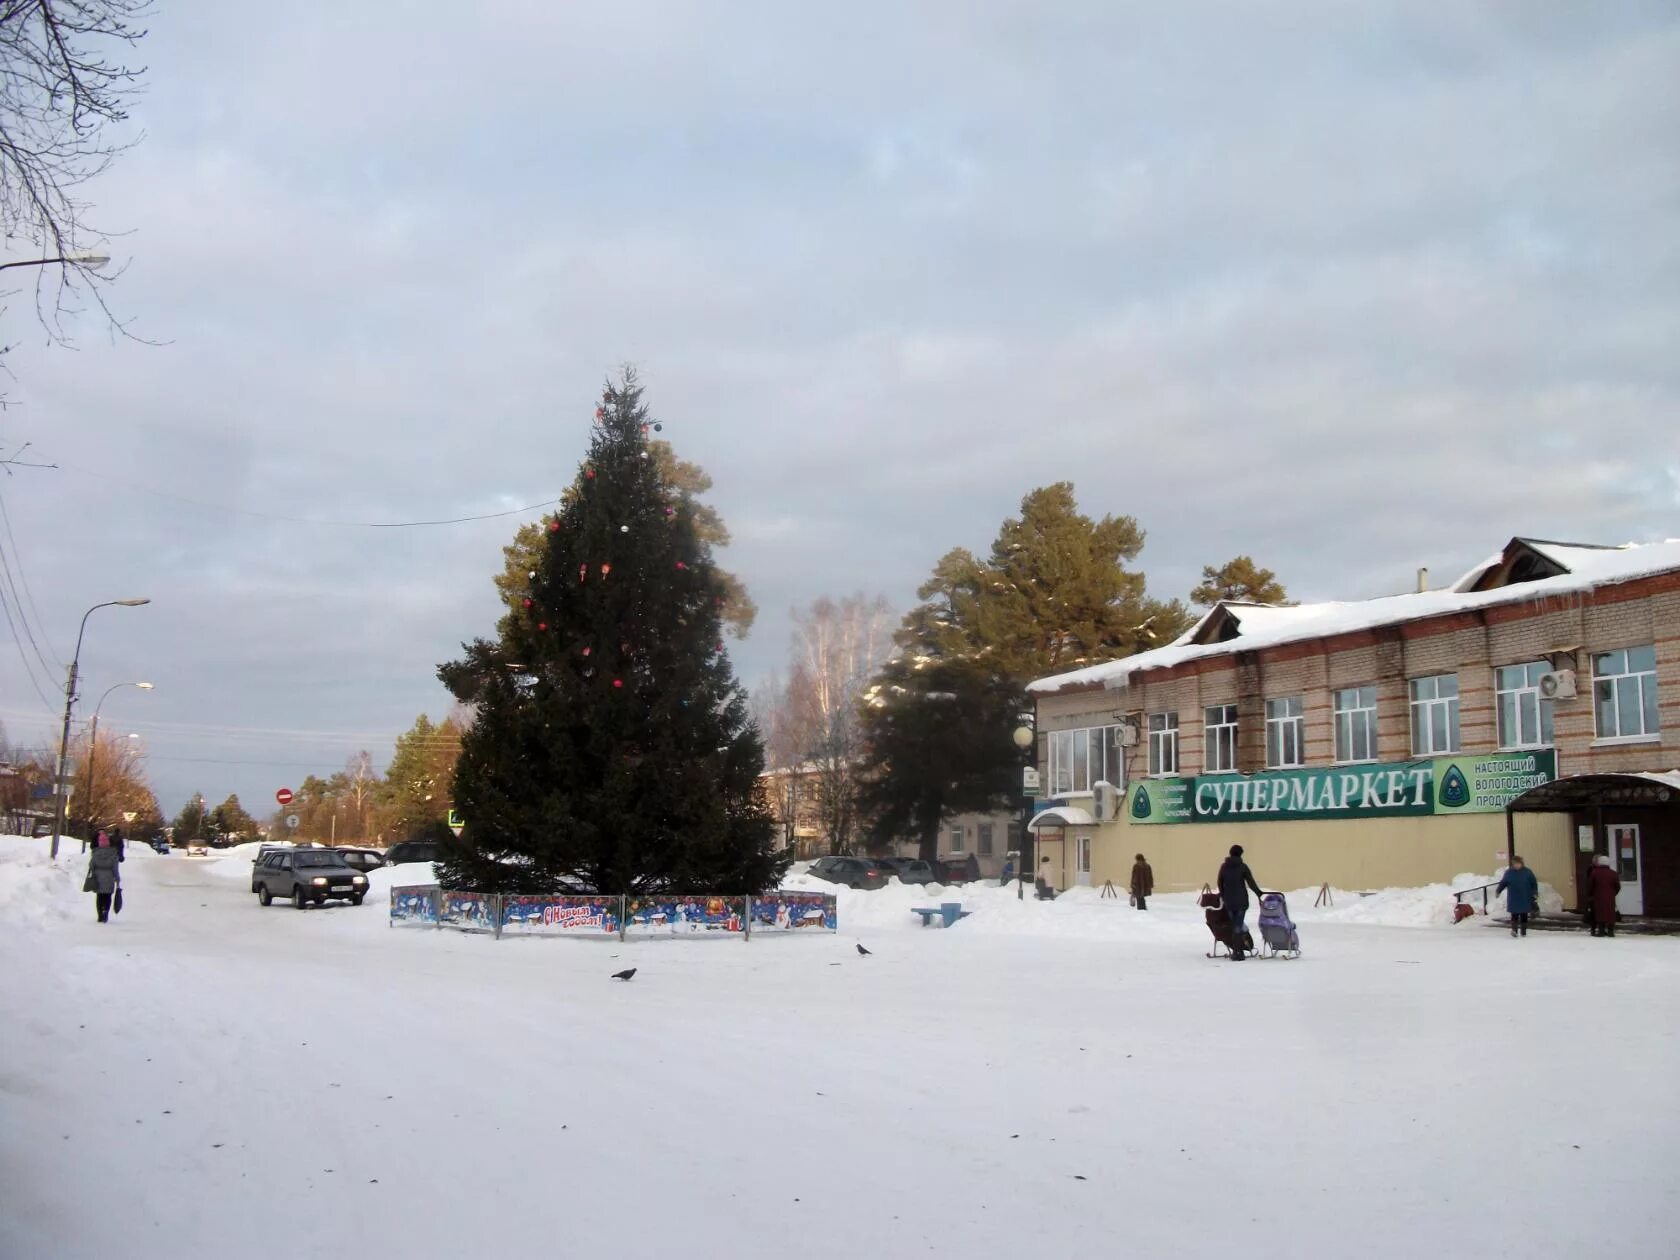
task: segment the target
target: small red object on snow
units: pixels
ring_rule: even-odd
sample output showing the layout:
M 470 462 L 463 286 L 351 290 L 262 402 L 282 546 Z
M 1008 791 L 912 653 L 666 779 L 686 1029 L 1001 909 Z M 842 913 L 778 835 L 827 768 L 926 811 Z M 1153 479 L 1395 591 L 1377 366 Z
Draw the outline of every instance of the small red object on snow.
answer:
M 1455 904 L 1453 915 L 1455 923 L 1473 916 L 1475 912 L 1472 906 L 1462 901 Z

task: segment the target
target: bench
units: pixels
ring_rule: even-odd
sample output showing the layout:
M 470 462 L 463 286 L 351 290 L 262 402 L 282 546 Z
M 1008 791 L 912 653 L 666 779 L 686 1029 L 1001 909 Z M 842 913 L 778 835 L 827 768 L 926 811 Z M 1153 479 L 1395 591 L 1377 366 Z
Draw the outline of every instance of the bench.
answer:
M 972 913 L 962 908 L 961 903 L 943 903 L 936 907 L 912 907 L 911 912 L 921 916 L 921 926 L 926 927 L 937 917 L 944 927 L 950 927 L 956 922 Z

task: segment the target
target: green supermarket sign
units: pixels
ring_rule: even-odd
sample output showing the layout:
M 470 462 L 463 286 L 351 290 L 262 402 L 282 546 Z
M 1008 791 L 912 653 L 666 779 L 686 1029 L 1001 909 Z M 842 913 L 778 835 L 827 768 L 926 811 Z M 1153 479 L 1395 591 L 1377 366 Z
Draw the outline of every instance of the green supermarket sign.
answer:
M 1139 780 L 1128 789 L 1125 816 L 1129 823 L 1146 825 L 1193 822 L 1337 819 L 1501 812 L 1521 792 L 1557 779 L 1555 750 L 1463 756 L 1420 761 L 1263 772 L 1250 775 L 1221 774 Z

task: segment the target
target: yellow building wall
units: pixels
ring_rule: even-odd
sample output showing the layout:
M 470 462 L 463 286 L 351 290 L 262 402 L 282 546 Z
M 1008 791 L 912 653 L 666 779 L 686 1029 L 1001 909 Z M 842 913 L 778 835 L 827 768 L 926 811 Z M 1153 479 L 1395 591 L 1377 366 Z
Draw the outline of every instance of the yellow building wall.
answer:
M 1164 824 L 1108 823 L 1094 829 L 1091 879 L 1096 886 L 1110 879 L 1118 889 L 1128 888 L 1135 854 L 1144 853 L 1152 866 L 1156 893 L 1199 891 L 1204 883 L 1212 885 L 1231 844 L 1241 844 L 1258 883 L 1265 889 L 1285 891 L 1328 884 L 1338 888 L 1361 891 L 1447 882 L 1460 873 L 1490 873 L 1505 865 L 1505 815 L 1497 813 L 1348 820 Z M 1574 839 L 1568 814 L 1517 814 L 1516 848 L 1540 880 L 1561 892 L 1566 906 L 1574 906 Z

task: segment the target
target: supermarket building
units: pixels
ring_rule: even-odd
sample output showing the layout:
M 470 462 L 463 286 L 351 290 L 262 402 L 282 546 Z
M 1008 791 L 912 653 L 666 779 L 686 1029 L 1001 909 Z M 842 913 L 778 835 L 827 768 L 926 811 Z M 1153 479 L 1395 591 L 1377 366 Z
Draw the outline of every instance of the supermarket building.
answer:
M 1680 541 L 1604 547 L 1518 538 L 1448 588 L 1361 601 L 1281 607 L 1222 602 L 1172 645 L 1033 682 L 1043 799 L 1032 822 L 1038 858 L 1049 857 L 1059 885 L 1127 883 L 1135 853 L 1149 856 L 1158 892 L 1193 890 L 1212 880 L 1230 844 L 1241 843 L 1260 883 L 1269 888 L 1416 886 L 1503 867 L 1512 846 L 1573 908 L 1588 863 L 1607 853 L 1622 874 L 1624 914 L 1680 917 Z

